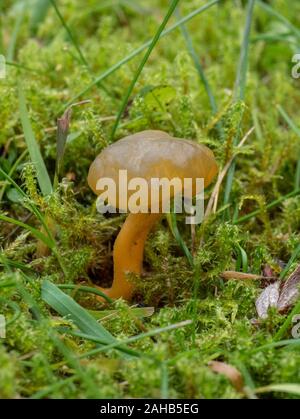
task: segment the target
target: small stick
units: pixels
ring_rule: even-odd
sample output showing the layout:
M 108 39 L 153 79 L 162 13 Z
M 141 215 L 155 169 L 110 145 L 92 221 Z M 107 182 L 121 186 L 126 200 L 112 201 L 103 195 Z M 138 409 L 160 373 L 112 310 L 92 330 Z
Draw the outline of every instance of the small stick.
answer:
M 221 172 L 219 173 L 218 178 L 212 193 L 208 204 L 205 213 L 205 217 L 203 218 L 207 218 L 211 213 L 212 212 L 216 212 L 219 193 L 221 185 L 224 179 L 226 174 L 230 167 L 236 155 L 233 155 L 230 159 L 226 164 Z M 254 131 L 254 127 L 252 127 L 245 135 L 238 145 L 237 148 L 241 148 L 245 142 L 252 133 Z

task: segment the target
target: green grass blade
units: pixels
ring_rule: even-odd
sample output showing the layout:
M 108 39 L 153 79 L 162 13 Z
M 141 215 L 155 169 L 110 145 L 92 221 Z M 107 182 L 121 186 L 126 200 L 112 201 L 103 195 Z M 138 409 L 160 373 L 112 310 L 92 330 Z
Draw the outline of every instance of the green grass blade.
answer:
M 279 105 L 277 107 L 280 114 L 288 125 L 300 139 L 300 127 L 299 129 L 287 114 L 283 108 Z M 300 185 L 300 159 L 299 157 L 297 164 L 295 179 L 295 185 L 294 183 L 295 190 L 299 189 Z
M 120 347 L 122 345 L 126 345 L 140 340 L 147 337 L 151 337 L 180 328 L 192 325 L 192 320 L 186 320 L 181 322 L 169 325 L 165 327 L 159 328 L 154 329 L 144 333 L 134 336 L 128 338 L 123 340 L 112 343 L 103 347 L 97 348 L 86 353 L 87 354 L 80 355 L 80 359 L 90 356 L 116 348 Z M 82 333 L 70 332 L 72 334 L 97 342 L 97 338 L 90 335 L 80 334 Z
M 107 317 L 112 318 L 118 317 L 120 313 L 120 311 L 116 310 L 88 310 L 91 315 L 96 319 L 102 319 Z M 152 307 L 135 307 L 129 309 L 132 314 L 138 318 L 143 318 L 152 316 L 154 312 L 154 308 Z
M 22 87 L 20 83 L 18 83 L 19 103 L 19 108 L 22 125 L 27 146 L 32 161 L 36 169 L 38 182 L 43 195 L 45 196 L 52 193 L 52 186 L 49 175 L 48 173 L 37 142 L 31 126 L 27 108 L 25 96 Z
M 104 298 L 107 302 L 112 303 L 113 301 L 112 299 L 107 296 L 107 295 L 96 288 L 94 287 L 83 286 L 79 286 L 74 284 L 58 284 L 60 285 L 56 285 L 61 289 L 69 289 L 74 290 L 80 292 L 85 292 L 92 293 L 99 296 Z
M 271 209 L 279 205 L 286 200 L 292 197 L 300 194 L 300 189 L 297 189 L 285 195 L 284 195 L 277 199 L 266 205 L 265 209 Z M 258 215 L 261 213 L 262 209 L 257 209 L 241 217 L 240 217 L 233 222 L 233 224 L 239 224 L 243 222 L 245 222 Z
M 168 366 L 166 362 L 162 362 L 161 365 L 161 398 L 164 399 L 168 399 L 169 395 L 169 377 Z
M 134 88 L 134 87 L 138 80 L 141 74 L 143 69 L 149 58 L 156 45 L 159 40 L 162 33 L 164 29 L 172 15 L 180 0 L 173 0 L 163 20 L 151 42 L 146 53 L 141 61 L 137 70 L 134 76 L 124 97 L 119 111 L 116 118 L 111 134 L 111 140 L 113 140 L 117 129 L 123 114 L 127 106 L 130 97 Z
M 300 345 L 300 339 L 287 339 L 285 340 L 273 342 L 269 344 L 266 344 L 252 350 L 251 351 L 250 353 L 253 354 L 261 351 L 270 349 L 283 347 L 290 346 L 296 346 Z
M 25 66 L 22 64 L 17 63 L 13 61 L 7 61 L 6 59 L 6 65 L 13 67 L 14 67 L 20 70 L 29 72 L 34 73 L 36 74 L 45 76 L 46 74 L 41 71 L 33 69 L 29 67 Z
M 248 3 L 246 15 L 246 20 L 242 44 L 241 46 L 240 55 L 235 84 L 234 99 L 236 101 L 240 100 L 244 100 L 245 96 L 246 80 L 247 76 L 248 62 L 248 54 L 250 39 L 251 24 L 252 24 L 254 6 L 255 4 L 255 0 L 248 0 Z M 229 203 L 232 186 L 235 172 L 235 162 L 234 160 L 231 166 L 228 171 L 225 188 L 223 205 L 227 205 Z M 239 132 L 234 139 L 234 145 L 238 144 L 239 138 Z
M 37 239 L 42 241 L 44 243 L 51 249 L 53 249 L 54 245 L 54 243 L 50 238 L 46 236 L 38 230 L 31 226 L 27 224 L 13 218 L 0 214 L 0 220 L 16 225 L 25 229 L 31 232 Z
M 71 42 L 76 50 L 83 65 L 86 66 L 89 70 L 89 65 L 82 52 L 75 38 L 67 24 L 64 19 L 57 5 L 55 0 L 49 0 L 51 3 L 60 21 L 67 33 Z
M 193 257 L 182 237 L 178 228 L 177 221 L 176 213 L 173 212 L 169 214 L 170 224 L 171 230 L 176 240 L 186 257 L 189 263 L 192 268 L 194 267 L 194 262 Z
M 47 15 L 50 5 L 50 1 L 48 0 L 36 0 L 35 6 L 34 6 L 30 22 L 30 29 L 32 34 L 34 35 L 36 34 L 39 27 L 44 21 Z
M 116 339 L 83 308 L 78 304 L 69 296 L 63 292 L 55 285 L 46 279 L 42 285 L 42 299 L 61 315 L 69 317 L 83 333 L 93 336 L 108 344 L 117 342 Z
M 28 152 L 28 150 L 27 149 L 23 151 L 13 164 L 8 174 L 9 177 L 11 177 L 21 162 L 26 156 Z M 9 181 L 2 186 L 2 187 L 0 191 L 0 204 L 2 200 L 6 190 L 7 186 L 9 183 Z
M 258 5 L 263 9 L 270 15 L 278 19 L 300 39 L 300 30 L 295 26 L 287 19 L 273 8 L 273 7 L 266 3 L 260 0 L 257 0 Z
M 90 89 L 122 67 L 125 64 L 134 58 L 146 49 L 151 45 L 152 40 L 149 40 L 111 67 L 99 76 L 84 89 L 71 99 L 64 107 L 64 109 L 71 105 L 72 103 L 76 101 L 82 96 L 86 94 Z M 183 23 L 185 23 L 192 19 L 199 14 L 205 11 L 214 5 L 220 2 L 222 0 L 211 0 L 206 4 L 200 7 L 186 16 L 181 19 L 176 23 L 172 25 L 161 33 L 160 38 L 164 37 L 176 29 Z
M 280 384 L 273 384 L 255 389 L 255 393 L 258 394 L 273 392 L 280 392 L 297 395 L 300 396 L 300 384 L 288 383 L 282 383 Z
M 15 25 L 12 33 L 10 41 L 8 47 L 6 57 L 8 61 L 13 61 L 15 53 L 16 46 L 17 40 L 21 27 L 24 18 L 26 7 L 26 2 L 24 2 L 23 6 L 20 11 L 16 19 Z
M 292 265 L 298 258 L 300 254 L 300 243 L 293 252 L 289 260 L 284 269 L 281 273 L 280 275 L 280 279 L 284 279 L 285 277 Z
M 250 38 L 251 25 L 252 23 L 254 6 L 255 4 L 255 0 L 248 0 L 247 12 L 245 28 L 244 33 L 243 40 L 241 48 L 239 61 L 238 65 L 234 96 L 236 101 L 239 100 L 244 100 L 245 96 L 246 80 L 247 76 L 248 62 L 248 57 Z
M 210 85 L 204 71 L 195 48 L 194 48 L 192 39 L 186 26 L 181 22 L 180 26 L 188 51 L 192 59 L 200 79 L 203 84 L 209 100 L 211 108 L 214 114 L 218 112 L 216 101 Z M 175 11 L 178 21 L 181 21 L 181 17 L 179 11 Z

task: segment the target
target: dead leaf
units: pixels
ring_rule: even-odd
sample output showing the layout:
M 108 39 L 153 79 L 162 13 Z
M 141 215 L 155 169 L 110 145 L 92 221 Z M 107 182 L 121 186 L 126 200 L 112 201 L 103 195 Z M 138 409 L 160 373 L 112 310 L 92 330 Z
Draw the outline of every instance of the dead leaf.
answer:
M 249 273 L 245 273 L 234 271 L 225 271 L 220 274 L 223 278 L 227 280 L 232 279 L 252 280 L 257 280 L 264 279 L 264 277 L 262 276 Z
M 263 269 L 263 273 L 264 277 L 270 278 L 271 277 L 275 277 L 274 271 L 273 270 L 270 265 L 266 264 Z
M 223 362 L 215 361 L 211 361 L 209 364 L 210 369 L 214 372 L 220 374 L 225 375 L 230 381 L 234 387 L 237 391 L 242 393 L 244 388 L 244 381 L 242 375 L 237 368 L 229 364 Z
M 278 281 L 274 283 L 265 288 L 256 301 L 256 309 L 259 317 L 265 319 L 268 315 L 268 311 L 270 307 L 277 307 L 277 304 L 279 299 L 279 295 L 280 281 Z
M 282 288 L 279 299 L 277 305 L 279 312 L 283 312 L 284 311 L 296 302 L 300 295 L 299 287 L 300 285 L 300 264 L 295 270 L 289 277 L 285 282 Z

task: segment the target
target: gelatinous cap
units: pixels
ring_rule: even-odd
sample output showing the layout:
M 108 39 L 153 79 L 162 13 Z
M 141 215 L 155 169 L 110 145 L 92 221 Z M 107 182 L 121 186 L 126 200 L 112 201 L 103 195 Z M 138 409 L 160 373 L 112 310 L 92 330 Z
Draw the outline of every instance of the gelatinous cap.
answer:
M 92 190 L 98 195 L 103 192 L 103 187 L 98 182 L 100 179 L 107 178 L 113 179 L 117 187 L 117 198 L 115 201 L 115 207 L 122 209 L 125 203 L 137 189 L 133 187 L 134 191 L 129 191 L 122 203 L 122 197 L 118 198 L 118 191 L 121 183 L 125 180 L 129 182 L 135 178 L 141 178 L 145 179 L 150 191 L 151 181 L 156 178 L 160 179 L 165 178 L 169 179 L 178 178 L 183 182 L 185 178 L 190 178 L 194 181 L 198 178 L 203 178 L 205 187 L 211 183 L 218 170 L 215 158 L 213 152 L 205 146 L 190 140 L 175 138 L 162 131 L 154 130 L 147 130 L 126 137 L 114 143 L 103 150 L 96 158 L 90 167 L 88 177 L 88 183 Z M 172 197 L 179 192 L 175 186 Z M 127 177 L 126 180 L 124 178 L 124 170 L 126 170 Z M 195 186 L 193 183 L 193 194 L 195 194 Z

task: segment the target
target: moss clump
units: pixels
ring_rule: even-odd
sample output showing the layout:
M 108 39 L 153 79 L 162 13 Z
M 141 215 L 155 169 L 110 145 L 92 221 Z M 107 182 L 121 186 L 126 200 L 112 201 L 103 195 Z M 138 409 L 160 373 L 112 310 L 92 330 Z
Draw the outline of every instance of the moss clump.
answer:
M 21 3 L 7 0 L 0 8 L 3 15 L 0 39 L 0 54 L 11 51 L 6 80 L 0 80 L 1 105 L 0 110 L 0 165 L 27 194 L 22 200 L 14 187 L 0 174 L 1 212 L 43 232 L 40 221 L 27 210 L 32 205 L 51 228 L 56 247 L 54 251 L 39 255 L 37 242 L 33 235 L 18 226 L 0 221 L 0 311 L 8 322 L 6 339 L 0 339 L 0 398 L 36 397 L 41 398 L 116 398 L 151 397 L 198 398 L 243 398 L 226 377 L 211 371 L 209 361 L 216 360 L 234 365 L 240 370 L 251 395 L 257 387 L 281 383 L 299 383 L 300 360 L 298 346 L 267 347 L 287 316 L 271 310 L 267 320 L 256 322 L 255 301 L 265 284 L 258 281 L 223 281 L 221 274 L 226 269 L 261 274 L 266 264 L 277 275 L 298 246 L 300 219 L 298 194 L 285 199 L 285 195 L 298 187 L 299 138 L 286 122 L 276 105 L 281 105 L 296 126 L 300 126 L 298 80 L 291 78 L 291 57 L 298 51 L 299 37 L 295 31 L 257 5 L 252 25 L 246 95 L 243 101 L 232 101 L 245 14 L 244 2 L 221 2 L 187 23 L 187 28 L 219 109 L 213 113 L 210 100 L 179 28 L 160 40 L 139 78 L 117 131 L 116 139 L 143 129 L 162 129 L 177 137 L 193 138 L 212 147 L 221 168 L 237 152 L 229 205 L 224 205 L 224 183 L 221 188 L 217 210 L 193 234 L 181 217 L 177 216 L 177 225 L 182 239 L 193 252 L 195 268 L 191 268 L 165 217 L 152 233 L 146 245 L 144 272 L 141 278 L 130 278 L 138 284 L 134 307 L 120 300 L 105 308 L 92 294 L 75 289 L 65 290 L 120 341 L 139 335 L 127 345 L 135 352 L 133 357 L 124 357 L 117 349 L 90 354 L 96 347 L 93 341 L 73 334 L 76 329 L 69 319 L 61 317 L 42 300 L 41 286 L 45 278 L 56 284 L 91 285 L 108 285 L 112 278 L 112 247 L 124 216 L 103 216 L 96 212 L 95 199 L 86 182 L 88 168 L 95 155 L 111 142 L 110 134 L 126 88 L 134 77 L 141 55 L 134 58 L 88 90 L 96 75 L 102 74 L 154 34 L 168 4 L 162 0 L 131 2 L 108 2 L 100 7 L 97 1 L 67 0 L 59 2 L 59 8 L 83 53 L 88 65 L 84 65 L 53 9 L 49 7 L 43 20 L 35 22 L 34 7 L 22 11 Z M 63 112 L 67 103 L 90 99 L 90 103 L 74 108 L 58 186 L 50 196 L 43 196 L 39 187 L 36 171 L 26 152 L 26 143 L 18 112 L 17 79 L 22 84 L 28 105 L 30 120 L 51 180 L 54 176 L 56 153 L 56 120 Z M 295 28 L 300 11 L 300 2 L 278 0 L 272 4 Z M 187 15 L 199 7 L 199 1 L 191 0 L 180 5 L 182 15 Z M 253 125 L 255 130 L 241 149 L 237 149 L 236 138 L 244 135 Z M 12 30 L 20 13 L 24 13 L 14 47 Z M 238 222 L 239 218 L 257 209 L 262 210 L 244 222 Z M 268 393 L 265 397 L 296 398 L 286 393 Z M 268 207 L 268 203 L 282 198 L 281 204 Z M 147 334 L 151 329 L 157 332 L 151 337 Z M 174 330 L 164 329 L 178 323 Z

